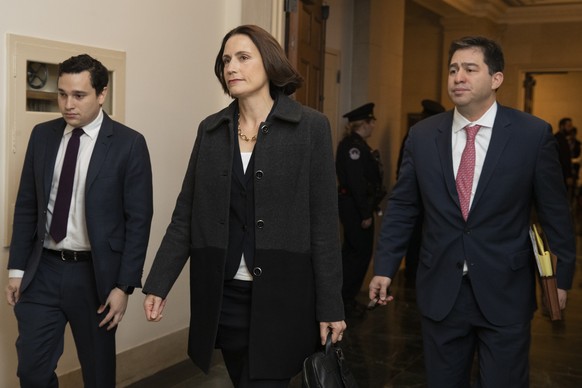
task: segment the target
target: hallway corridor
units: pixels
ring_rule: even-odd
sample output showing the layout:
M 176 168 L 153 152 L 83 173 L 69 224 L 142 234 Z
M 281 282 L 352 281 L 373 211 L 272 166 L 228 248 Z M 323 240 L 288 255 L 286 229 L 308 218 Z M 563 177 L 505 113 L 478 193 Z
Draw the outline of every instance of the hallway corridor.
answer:
M 396 301 L 385 307 L 369 311 L 361 318 L 348 320 L 348 329 L 342 345 L 347 361 L 361 388 L 401 388 L 424 387 L 424 374 L 423 357 L 419 315 L 417 311 L 413 288 L 407 284 L 401 270 L 394 282 L 393 291 Z M 572 290 L 568 294 L 568 305 L 564 320 L 552 323 L 548 317 L 542 315 L 541 310 L 536 311 L 532 324 L 532 340 L 530 356 L 530 388 L 565 388 L 582 387 L 582 237 L 579 229 L 577 237 L 577 266 Z M 224 365 L 218 360 L 212 368 L 210 375 L 206 376 L 188 360 L 144 380 L 129 386 L 133 388 L 227 388 L 231 387 Z M 291 387 L 300 387 L 299 379 L 293 379 Z M 361 301 L 366 303 L 366 295 L 361 293 Z

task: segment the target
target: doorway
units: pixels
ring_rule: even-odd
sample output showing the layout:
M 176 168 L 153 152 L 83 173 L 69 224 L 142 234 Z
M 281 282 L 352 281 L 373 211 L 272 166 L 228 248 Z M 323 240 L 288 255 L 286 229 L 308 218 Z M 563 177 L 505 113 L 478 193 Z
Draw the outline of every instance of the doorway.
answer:
M 582 69 L 576 70 L 538 71 L 530 71 L 524 72 L 522 77 L 524 92 L 523 104 L 524 110 L 546 121 L 551 124 L 555 133 L 559 120 L 564 117 L 571 117 L 575 126 L 582 126 L 582 112 L 580 108 L 582 105 Z M 525 105 L 529 104 L 529 108 Z

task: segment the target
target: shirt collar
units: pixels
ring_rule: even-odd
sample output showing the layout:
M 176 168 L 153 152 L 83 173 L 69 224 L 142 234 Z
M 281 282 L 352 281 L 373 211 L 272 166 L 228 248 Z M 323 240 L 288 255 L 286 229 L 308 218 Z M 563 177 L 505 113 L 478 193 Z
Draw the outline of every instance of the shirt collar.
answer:
M 104 115 L 102 109 L 100 109 L 98 114 L 96 118 L 90 123 L 83 127 L 82 128 L 85 134 L 89 136 L 91 139 L 95 139 L 98 134 L 102 124 Z M 67 124 L 64 131 L 64 135 L 66 135 L 73 131 L 75 127 L 71 126 L 72 125 Z
M 494 123 L 498 107 L 497 102 L 494 102 L 481 118 L 473 122 L 470 121 L 463 116 L 459 113 L 456 106 L 454 110 L 453 123 L 452 127 L 454 133 L 458 132 L 464 128 L 468 125 L 479 125 L 486 128 L 492 128 Z

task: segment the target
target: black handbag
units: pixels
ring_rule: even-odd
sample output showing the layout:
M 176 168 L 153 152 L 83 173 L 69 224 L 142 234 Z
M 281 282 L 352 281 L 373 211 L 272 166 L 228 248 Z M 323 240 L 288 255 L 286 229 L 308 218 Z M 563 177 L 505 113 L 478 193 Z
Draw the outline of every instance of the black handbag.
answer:
M 353 375 L 347 366 L 342 350 L 337 344 L 332 344 L 330 331 L 327 337 L 326 343 L 323 349 L 311 355 L 304 360 L 303 367 L 303 388 L 357 388 L 358 386 Z

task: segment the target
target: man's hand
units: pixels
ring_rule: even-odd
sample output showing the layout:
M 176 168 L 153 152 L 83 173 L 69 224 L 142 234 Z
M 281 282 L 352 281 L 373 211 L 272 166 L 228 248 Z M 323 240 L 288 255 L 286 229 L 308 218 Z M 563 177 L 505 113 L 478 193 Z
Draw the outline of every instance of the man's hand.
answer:
M 567 302 L 567 290 L 559 289 L 560 288 L 557 289 L 558 293 L 558 298 L 560 309 L 563 310 L 566 308 Z
M 129 296 L 123 291 L 115 286 L 111 291 L 107 299 L 105 304 L 100 306 L 96 313 L 100 314 L 103 313 L 109 306 L 109 310 L 107 314 L 104 319 L 100 322 L 99 327 L 107 325 L 107 330 L 110 330 L 116 327 L 121 321 L 123 317 L 126 310 Z
M 332 335 L 332 343 L 336 343 L 337 341 L 341 341 L 343 338 L 343 334 L 347 327 L 345 321 L 338 321 L 336 322 L 320 322 L 320 330 L 321 344 L 325 345 L 327 338 L 328 333 L 331 331 Z
M 369 296 L 370 300 L 377 300 L 377 304 L 381 305 L 385 305 L 395 298 L 389 294 L 389 289 L 391 284 L 391 280 L 389 277 L 381 276 L 374 276 L 371 281 L 369 285 Z
M 362 221 L 361 224 L 362 229 L 367 229 L 371 227 L 372 223 L 372 218 L 367 218 Z
M 18 301 L 20 297 L 20 287 L 22 278 L 16 278 L 12 277 L 8 279 L 8 284 L 5 289 L 7 301 L 9 305 L 14 306 Z
M 162 299 L 162 298 L 152 294 L 147 294 L 144 303 L 144 309 L 147 321 L 159 322 L 163 317 L 162 313 L 166 303 L 166 299 Z

